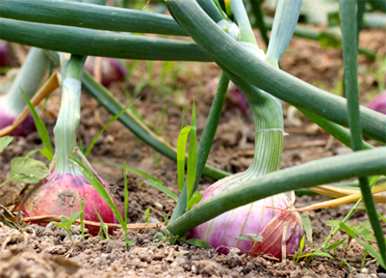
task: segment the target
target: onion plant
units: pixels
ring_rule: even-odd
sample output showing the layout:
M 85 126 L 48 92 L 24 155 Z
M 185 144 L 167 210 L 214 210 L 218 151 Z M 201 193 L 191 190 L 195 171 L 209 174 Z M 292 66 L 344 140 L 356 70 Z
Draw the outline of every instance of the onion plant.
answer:
M 23 202 L 20 208 L 26 216 L 31 217 L 48 215 L 65 216 L 70 216 L 80 210 L 80 206 L 82 201 L 84 202 L 84 216 L 86 220 L 99 222 L 100 218 L 105 223 L 117 223 L 113 210 L 108 205 L 91 183 L 83 174 L 79 165 L 74 162 L 72 158 L 77 145 L 77 129 L 80 122 L 80 108 L 81 82 L 80 78 L 82 71 L 82 67 L 84 60 L 82 57 L 72 56 L 70 60 L 65 64 L 63 72 L 62 91 L 62 102 L 54 132 L 55 146 L 55 151 L 51 173 L 45 182 L 33 189 Z M 98 231 L 89 226 L 90 232 L 94 233 Z
M 207 241 L 211 246 L 225 252 L 234 247 L 253 255 L 264 253 L 279 257 L 296 252 L 302 231 L 299 215 L 294 210 L 294 190 L 308 188 L 358 176 L 363 200 L 379 247 L 381 265 L 385 266 L 386 258 L 385 242 L 367 176 L 386 174 L 386 147 L 372 147 L 365 139 L 370 138 L 386 143 L 386 116 L 359 105 L 356 67 L 358 32 L 357 20 L 361 24 L 364 10 L 353 0 L 341 1 L 340 9 L 344 64 L 344 83 L 346 99 L 329 93 L 305 82 L 279 69 L 279 61 L 297 28 L 296 24 L 302 0 L 279 0 L 266 53 L 258 46 L 242 0 L 225 1 L 226 13 L 216 0 L 165 0 L 173 18 L 153 13 L 62 1 L 2 0 L 0 4 L 0 38 L 41 48 L 72 53 L 71 58 L 63 69 L 62 102 L 58 120 L 54 130 L 55 140 L 54 170 L 47 183 L 32 193 L 23 210 L 28 214 L 72 212 L 80 206 L 70 207 L 69 200 L 79 200 L 88 195 L 93 201 L 84 203 L 85 219 L 97 220 L 101 215 L 104 222 L 115 222 L 116 209 L 109 208 L 85 178 L 80 166 L 71 160 L 71 155 L 76 147 L 76 131 L 79 124 L 81 80 L 92 96 L 113 113 L 136 135 L 159 152 L 172 159 L 177 160 L 176 151 L 128 113 L 122 113 L 122 108 L 107 91 L 88 74 L 81 70 L 86 55 L 149 60 L 172 60 L 214 62 L 221 68 L 222 74 L 203 133 L 200 140 L 194 180 L 183 186 L 175 210 L 166 228 L 173 235 L 194 237 Z M 255 126 L 255 154 L 252 164 L 246 171 L 221 179 L 204 190 L 203 199 L 191 208 L 189 198 L 198 190 L 201 174 L 222 178 L 226 173 L 205 165 L 212 145 L 230 79 L 246 94 Z M 310 119 L 336 138 L 353 149 L 355 153 L 319 160 L 282 170 L 280 166 L 284 136 L 282 101 L 294 105 Z M 190 39 L 150 37 L 142 33 L 184 36 Z M 43 203 L 47 210 L 37 208 L 43 198 L 48 196 L 56 201 Z M 67 189 L 73 193 L 68 199 Z
M 261 59 L 258 54 L 252 52 L 225 35 L 195 1 L 169 0 L 168 5 L 173 15 L 176 19 L 191 35 L 195 41 L 209 52 L 222 67 L 234 73 L 239 79 L 261 88 L 272 94 L 286 86 L 291 92 L 293 89 L 304 90 L 305 86 L 297 86 L 295 80 L 288 78 L 264 63 Z M 191 215 L 194 218 L 196 212 L 204 207 L 211 211 L 211 216 L 207 218 L 198 212 L 200 220 L 194 223 L 191 228 L 227 210 L 225 206 L 229 208 L 228 203 L 219 202 L 220 197 L 216 197 L 192 210 L 185 215 L 179 218 L 176 222 L 188 219 L 188 222 L 192 220 Z M 369 210 L 369 215 L 372 221 L 378 244 L 384 262 L 385 259 L 384 244 L 383 234 L 380 232 L 379 223 L 373 204 L 371 207 L 372 199 L 372 195 L 369 190 L 364 197 L 369 200 L 368 208 L 373 208 Z M 241 200 L 235 196 L 236 192 L 249 193 L 244 184 L 237 189 L 231 190 L 233 197 L 233 204 Z M 214 200 L 215 207 L 219 208 L 220 213 L 213 213 L 214 208 L 206 205 Z M 355 99 L 351 99 L 348 107 L 355 107 Z M 226 48 L 214 48 L 215 43 L 222 45 L 226 45 Z M 347 125 L 347 118 L 352 120 L 346 113 L 345 120 Z M 357 116 L 358 123 L 360 113 L 358 108 Z M 171 223 L 171 229 L 175 228 L 175 223 Z M 362 143 L 359 136 L 355 141 Z M 287 190 L 292 187 L 296 188 L 296 184 L 286 188 Z M 310 100 L 316 96 L 314 95 L 308 97 Z M 369 188 L 362 185 L 362 193 L 364 188 Z M 312 109 L 311 104 L 306 107 Z M 228 196 L 224 192 L 221 196 Z M 239 203 L 233 207 L 243 205 Z M 260 63 L 255 63 L 256 59 Z M 284 80 L 288 82 L 280 83 Z M 255 189 L 260 189 L 257 185 Z M 276 192 L 284 192 L 280 191 L 273 190 Z M 270 77 L 266 74 L 270 73 Z M 275 187 L 279 186 L 276 183 Z

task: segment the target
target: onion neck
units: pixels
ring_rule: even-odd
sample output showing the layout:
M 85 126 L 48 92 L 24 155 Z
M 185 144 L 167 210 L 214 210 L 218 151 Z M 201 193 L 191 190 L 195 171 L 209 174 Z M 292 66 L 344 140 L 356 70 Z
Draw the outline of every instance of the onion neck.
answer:
M 260 176 L 279 169 L 280 167 L 281 156 L 283 151 L 283 113 L 280 101 L 265 92 L 261 91 L 260 96 L 246 92 L 255 126 L 255 145 L 254 158 L 252 163 L 245 173 L 248 177 Z M 252 29 L 242 0 L 232 0 L 231 5 L 232 11 L 238 24 L 240 31 L 240 35 L 239 39 L 242 44 L 256 54 L 259 59 L 267 59 L 262 51 L 258 46 Z
M 246 173 L 254 177 L 262 175 L 278 170 L 280 167 L 281 158 L 283 150 L 284 135 L 283 112 L 281 103 L 275 98 L 262 91 L 261 92 L 261 96 L 257 97 L 251 96 L 248 95 L 249 102 L 252 115 L 255 126 L 255 146 L 253 162 L 247 170 Z
M 9 91 L 6 95 L 6 100 L 9 109 L 17 113 L 19 113 L 24 109 L 25 105 L 25 98 L 31 99 L 38 89 L 49 65 L 49 59 L 44 50 L 36 48 L 31 48 L 27 56 L 27 58 L 20 70 Z
M 81 83 L 80 79 L 82 71 L 83 59 L 73 55 L 72 57 L 65 67 L 63 75 L 64 77 L 62 84 L 62 96 L 60 109 L 57 121 L 54 130 L 55 152 L 55 157 L 54 159 L 56 171 L 62 174 L 67 173 L 76 174 L 80 174 L 80 170 L 78 168 L 71 160 L 72 153 L 77 145 L 77 131 L 80 121 L 80 109 L 81 87 Z

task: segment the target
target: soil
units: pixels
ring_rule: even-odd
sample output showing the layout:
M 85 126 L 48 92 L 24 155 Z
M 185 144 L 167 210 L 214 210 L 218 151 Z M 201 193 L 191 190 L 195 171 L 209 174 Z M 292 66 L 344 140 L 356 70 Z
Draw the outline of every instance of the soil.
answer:
M 130 231 L 130 238 L 134 243 L 127 249 L 119 232 L 106 239 L 88 236 L 82 238 L 78 226 L 73 226 L 70 234 L 52 223 L 45 227 L 34 225 L 13 226 L 5 220 L 6 210 L 0 207 L 0 277 L 312 277 L 386 277 L 384 273 L 378 273 L 374 260 L 363 257 L 363 248 L 353 239 L 344 248 L 335 250 L 334 259 L 319 257 L 295 262 L 291 257 L 281 262 L 268 257 L 250 257 L 233 250 L 227 255 L 222 255 L 211 249 L 203 249 L 183 243 L 172 243 L 158 230 Z M 201 131 L 212 100 L 219 70 L 214 64 L 201 64 L 185 63 L 173 64 L 175 78 L 166 78 L 160 87 L 158 77 L 162 68 L 160 63 L 154 63 L 153 75 L 149 74 L 145 87 L 134 96 L 135 85 L 144 80 L 146 63 L 136 63 L 135 69 L 126 82 L 114 84 L 111 89 L 123 103 L 130 103 L 149 126 L 168 141 L 175 145 L 180 127 L 189 122 L 189 108 L 193 100 L 197 100 L 198 126 Z M 110 183 L 112 192 L 122 200 L 123 179 L 121 170 L 116 165 L 122 163 L 141 168 L 158 177 L 176 192 L 176 165 L 155 152 L 136 138 L 118 122 L 114 122 L 98 141 L 89 159 L 98 172 Z M 249 165 L 253 156 L 253 125 L 241 102 L 231 96 L 227 100 L 213 149 L 209 159 L 212 164 L 231 172 L 239 172 Z M 341 52 L 335 49 L 321 49 L 318 43 L 295 38 L 283 60 L 281 68 L 308 82 L 334 91 L 337 87 L 342 77 Z M 293 107 L 285 106 L 286 135 L 283 168 L 350 151 L 305 119 Z M 172 211 L 175 203 L 146 184 L 139 178 L 130 175 L 129 184 L 129 219 L 131 223 L 144 223 L 146 211 L 150 211 L 150 222 L 162 222 Z M 80 135 L 80 142 L 87 145 L 111 116 L 91 98 L 84 94 Z M 327 221 L 342 218 L 352 206 L 344 206 L 336 209 L 314 211 L 308 214 L 313 225 L 313 242 L 307 242 L 305 250 L 311 250 L 321 244 L 330 230 Z M 36 149 L 41 143 L 36 133 L 24 138 L 18 138 L 0 157 L 0 181 L 6 178 L 11 158 L 24 154 L 28 151 Z M 367 101 L 377 89 L 377 81 L 373 74 L 377 64 L 361 57 L 360 72 L 361 89 L 366 92 L 362 102 Z M 385 51 L 384 43 L 385 31 L 364 31 L 361 44 L 383 55 Z M 44 119 L 51 131 L 59 108 L 59 93 L 55 93 L 44 109 Z M 9 206 L 15 202 L 22 188 L 21 184 L 0 188 L 0 205 Z M 296 198 L 298 207 L 322 200 L 321 196 L 305 196 Z M 364 221 L 365 213 L 362 207 L 353 217 L 354 221 Z M 210 183 L 210 179 L 203 179 L 202 188 Z M 338 233 L 336 238 L 346 238 Z

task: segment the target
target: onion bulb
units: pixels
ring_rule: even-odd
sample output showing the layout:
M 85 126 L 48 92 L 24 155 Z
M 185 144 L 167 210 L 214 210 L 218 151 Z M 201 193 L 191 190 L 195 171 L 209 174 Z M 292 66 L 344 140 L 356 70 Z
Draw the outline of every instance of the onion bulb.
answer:
M 125 67 L 117 60 L 112 58 L 102 58 L 101 56 L 101 63 L 100 67 L 101 75 L 101 82 L 104 86 L 108 87 L 109 86 L 114 82 L 121 81 L 123 81 L 126 75 L 127 75 L 127 71 Z M 96 65 L 96 57 L 89 57 L 85 63 L 85 67 L 90 74 L 94 74 L 95 69 Z
M 46 181 L 32 190 L 22 203 L 19 208 L 26 217 L 43 216 L 64 216 L 68 217 L 76 213 L 80 212 L 82 199 L 84 203 L 84 220 L 99 222 L 101 218 L 104 223 L 118 223 L 111 209 L 94 188 L 81 174 L 74 174 L 53 172 L 47 177 Z M 96 234 L 99 230 L 94 226 L 86 226 L 91 234 Z
M 7 43 L 3 41 L 0 41 L 0 67 L 2 67 L 9 66 L 11 63 L 11 52 L 9 47 Z
M 386 92 L 383 92 L 383 93 L 375 97 L 368 105 L 368 107 L 372 109 L 381 113 L 386 114 Z
M 31 99 L 39 87 L 45 75 L 50 62 L 49 59 L 44 50 L 35 48 L 31 48 L 24 63 L 18 73 L 8 91 L 0 97 L 0 129 L 4 128 L 12 124 L 17 117 L 24 109 L 26 105 L 25 103 L 25 99 Z M 25 136 L 35 130 L 35 128 L 32 117 L 29 115 L 18 128 L 11 133 L 11 135 L 18 136 Z
M 204 241 L 221 253 L 227 254 L 231 248 L 237 248 L 242 252 L 255 256 L 263 254 L 279 258 L 294 254 L 298 247 L 303 231 L 299 214 L 291 210 L 294 205 L 294 194 L 282 193 L 237 208 L 222 214 L 217 217 L 194 228 L 190 233 L 190 237 L 196 238 Z M 202 200 L 199 203 L 205 202 L 218 194 L 239 186 L 240 182 L 249 178 L 247 172 L 243 172 L 220 180 L 210 186 L 204 191 Z
M 0 129 L 2 129 L 7 127 L 11 125 L 15 121 L 19 114 L 19 112 L 9 108 L 9 106 L 5 96 L 1 96 L 3 97 L 0 97 Z M 33 119 L 31 115 L 27 115 L 29 116 L 14 130 L 10 133 L 10 135 L 15 136 L 26 136 L 35 130 L 35 127 Z

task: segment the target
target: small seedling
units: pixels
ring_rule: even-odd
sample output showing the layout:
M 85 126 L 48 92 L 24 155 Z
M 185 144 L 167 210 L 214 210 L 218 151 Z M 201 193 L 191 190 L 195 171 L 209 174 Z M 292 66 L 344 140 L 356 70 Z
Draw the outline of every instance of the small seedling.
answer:
M 56 226 L 65 230 L 69 238 L 72 239 L 72 227 L 80 217 L 80 212 L 74 214 L 69 217 L 61 217 L 61 218 L 60 222 L 54 222 L 55 226 Z

